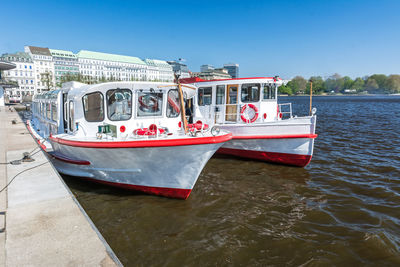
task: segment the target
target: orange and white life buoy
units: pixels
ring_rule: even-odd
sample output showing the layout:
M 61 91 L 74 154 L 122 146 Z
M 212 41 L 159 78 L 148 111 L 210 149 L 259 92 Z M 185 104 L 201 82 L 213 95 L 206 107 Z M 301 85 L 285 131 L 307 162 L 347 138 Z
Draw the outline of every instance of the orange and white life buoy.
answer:
M 256 121 L 258 117 L 258 108 L 253 104 L 246 104 L 242 106 L 240 114 L 241 114 L 241 119 L 246 123 L 252 123 Z

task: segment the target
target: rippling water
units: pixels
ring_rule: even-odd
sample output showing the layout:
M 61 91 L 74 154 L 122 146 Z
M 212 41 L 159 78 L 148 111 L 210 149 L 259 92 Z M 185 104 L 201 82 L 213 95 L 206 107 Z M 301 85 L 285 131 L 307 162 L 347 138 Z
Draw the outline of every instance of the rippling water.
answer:
M 312 102 L 318 109 L 317 131 L 319 135 L 315 143 L 314 157 L 307 168 L 289 167 L 227 157 L 213 157 L 206 166 L 188 200 L 176 200 L 125 191 L 78 180 L 70 177 L 64 177 L 73 192 L 122 262 L 127 266 L 232 265 L 276 266 L 289 265 L 319 266 L 324 265 L 400 265 L 400 96 L 333 97 L 315 97 Z M 308 97 L 282 97 L 279 102 L 293 102 L 295 114 L 301 115 L 308 112 Z

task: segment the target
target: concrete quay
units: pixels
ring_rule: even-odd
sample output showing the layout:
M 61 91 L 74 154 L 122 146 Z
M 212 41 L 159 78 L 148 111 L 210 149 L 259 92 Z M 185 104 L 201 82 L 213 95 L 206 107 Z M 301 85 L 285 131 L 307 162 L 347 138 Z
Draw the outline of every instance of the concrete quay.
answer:
M 33 139 L 16 111 L 7 107 L 0 107 L 0 190 L 6 187 L 0 194 L 0 266 L 122 266 L 120 262 L 52 165 Z M 22 162 L 18 165 L 4 163 L 22 159 L 24 152 L 31 152 L 34 162 Z

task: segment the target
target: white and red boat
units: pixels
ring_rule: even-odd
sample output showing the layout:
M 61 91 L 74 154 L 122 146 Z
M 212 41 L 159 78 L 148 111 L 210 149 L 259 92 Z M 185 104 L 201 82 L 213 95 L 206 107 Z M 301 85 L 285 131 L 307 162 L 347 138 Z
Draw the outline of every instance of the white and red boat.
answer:
M 180 85 L 149 82 L 115 82 L 92 85 L 71 82 L 60 90 L 35 95 L 32 105 L 32 118 L 27 127 L 46 152 L 58 171 L 71 176 L 82 177 L 106 184 L 168 197 L 186 199 L 191 192 L 201 171 L 209 159 L 222 144 L 232 138 L 231 133 L 217 129 L 197 129 L 192 125 L 187 125 L 183 115 L 183 94 L 190 97 L 195 95 L 195 88 L 187 86 L 182 90 Z
M 206 81 L 198 78 L 183 79 L 182 82 L 192 84 L 198 87 L 198 92 L 194 100 L 192 111 L 193 121 L 199 121 L 212 125 L 216 125 L 220 128 L 233 133 L 233 139 L 222 146 L 216 153 L 226 154 L 282 164 L 304 167 L 310 162 L 313 154 L 314 140 L 317 136 L 315 132 L 316 124 L 316 108 L 311 112 L 310 116 L 299 117 L 293 116 L 291 103 L 278 104 L 277 97 L 277 88 L 283 83 L 279 77 L 256 77 Z

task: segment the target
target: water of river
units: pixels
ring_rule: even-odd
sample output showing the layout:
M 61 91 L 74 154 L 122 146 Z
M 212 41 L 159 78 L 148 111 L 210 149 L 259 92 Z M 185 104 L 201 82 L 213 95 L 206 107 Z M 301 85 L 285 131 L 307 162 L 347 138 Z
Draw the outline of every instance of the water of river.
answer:
M 400 265 L 400 97 L 391 96 L 337 97 L 314 97 L 313 104 L 318 109 L 317 131 L 319 135 L 315 142 L 314 156 L 309 166 L 305 168 L 290 167 L 228 157 L 213 157 L 206 166 L 189 198 L 185 201 L 140 194 L 107 187 L 63 176 L 67 183 L 79 201 L 124 265 L 129 266 L 233 265 L 258 266 L 279 266 L 362 265 Z M 279 102 L 293 102 L 295 114 L 301 115 L 308 112 L 308 97 L 282 97 Z

